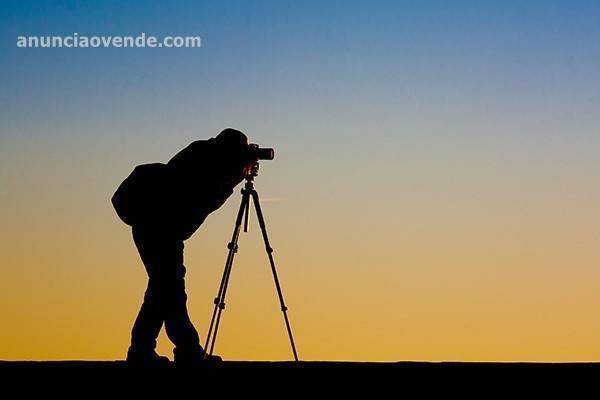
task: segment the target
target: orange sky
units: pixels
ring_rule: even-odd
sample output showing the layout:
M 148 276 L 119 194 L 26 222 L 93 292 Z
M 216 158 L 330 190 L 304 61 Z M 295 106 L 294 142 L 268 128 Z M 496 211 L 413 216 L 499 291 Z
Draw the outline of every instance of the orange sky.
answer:
M 573 158 L 569 164 L 531 166 L 526 158 L 489 148 L 483 170 L 465 169 L 463 158 L 444 149 L 446 156 L 425 160 L 407 155 L 399 160 L 373 160 L 368 164 L 334 159 L 331 171 L 344 167 L 346 175 L 315 174 L 318 165 L 299 165 L 281 158 L 264 164 L 256 185 L 265 199 L 264 209 L 301 358 L 347 360 L 594 360 L 600 356 L 600 324 L 594 313 L 600 301 L 598 289 L 598 191 L 590 191 L 586 173 L 592 171 Z M 0 298 L 4 321 L 0 336 L 0 359 L 109 359 L 122 357 L 128 344 L 130 328 L 143 295 L 145 275 L 127 228 L 113 213 L 109 200 L 112 191 L 134 164 L 124 158 L 108 168 L 101 156 L 57 158 L 49 150 L 67 143 L 11 143 L 13 155 L 3 159 L 4 188 L 0 245 L 3 256 Z M 259 232 L 254 224 L 249 234 L 242 235 L 217 351 L 229 359 L 288 359 L 291 355 Z M 186 244 L 187 284 L 191 317 L 204 337 L 239 199 L 236 193 Z M 164 160 L 187 141 L 164 139 L 171 143 L 157 160 Z M 108 154 L 119 138 L 97 145 L 95 154 Z M 370 172 L 384 162 L 401 163 L 403 168 Z M 162 338 L 159 349 L 170 354 L 170 344 Z

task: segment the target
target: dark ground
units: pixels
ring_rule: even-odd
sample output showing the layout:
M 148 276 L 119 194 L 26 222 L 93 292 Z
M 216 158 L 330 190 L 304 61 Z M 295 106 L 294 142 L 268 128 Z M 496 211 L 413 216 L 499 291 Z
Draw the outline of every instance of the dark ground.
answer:
M 391 374 L 398 376 L 431 376 L 460 378 L 465 377 L 510 377 L 575 375 L 584 376 L 591 374 L 600 380 L 600 363 L 529 363 L 521 362 L 499 363 L 455 362 L 336 362 L 325 361 L 277 362 L 249 361 L 227 361 L 219 365 L 203 366 L 192 370 L 177 368 L 172 363 L 169 367 L 151 370 L 130 367 L 123 361 L 0 361 L 0 376 L 7 373 L 30 374 L 51 374 L 106 375 L 118 376 L 142 371 L 157 374 L 185 374 L 197 371 L 202 374 L 208 375 L 267 374 L 290 375 L 343 373 L 347 376 L 359 375 L 364 376 Z
M 221 370 L 226 371 L 259 370 L 285 370 L 294 371 L 305 370 L 324 371 L 341 369 L 347 371 L 387 370 L 394 371 L 461 372 L 485 371 L 492 372 L 504 371 L 508 372 L 545 371 L 549 372 L 554 371 L 558 372 L 567 370 L 594 371 L 600 372 L 600 362 L 562 363 L 508 362 L 503 363 L 485 362 L 414 362 L 410 361 L 388 362 L 353 362 L 321 361 L 302 361 L 298 362 L 288 361 L 226 361 L 221 364 L 203 367 L 199 369 Z M 51 370 L 66 371 L 80 370 L 85 371 L 116 371 L 133 370 L 123 361 L 82 361 L 78 360 L 56 361 L 0 361 L 0 371 L 47 371 Z M 177 370 L 172 362 L 169 367 L 163 368 L 163 370 Z
M 134 393 L 138 399 L 142 393 L 162 393 L 173 396 L 176 392 L 189 393 L 204 388 L 211 391 L 217 390 L 221 393 L 256 393 L 260 395 L 276 394 L 297 397 L 300 393 L 312 395 L 332 392 L 339 396 L 343 393 L 371 393 L 387 393 L 391 390 L 400 390 L 404 393 L 435 394 L 474 394 L 481 399 L 501 395 L 520 397 L 525 394 L 538 398 L 542 393 L 565 394 L 570 398 L 579 393 L 590 394 L 596 396 L 600 387 L 600 363 L 477 363 L 443 362 L 438 363 L 416 362 L 377 363 L 373 362 L 271 362 L 229 361 L 217 366 L 209 366 L 190 369 L 181 369 L 172 365 L 166 368 L 149 370 L 129 367 L 122 361 L 0 361 L 0 389 L 13 385 L 22 394 L 40 392 L 46 395 L 53 393 L 64 395 L 76 387 L 85 386 L 86 392 L 73 391 L 77 397 L 93 389 L 95 395 L 103 392 L 112 394 L 117 386 L 120 393 Z

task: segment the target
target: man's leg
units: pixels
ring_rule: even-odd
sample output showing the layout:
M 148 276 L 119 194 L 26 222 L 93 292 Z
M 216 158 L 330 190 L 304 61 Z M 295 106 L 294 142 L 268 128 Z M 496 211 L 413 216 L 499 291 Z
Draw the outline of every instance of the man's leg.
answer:
M 143 303 L 134 324 L 132 330 L 131 345 L 128 358 L 135 357 L 146 358 L 155 356 L 156 339 L 158 336 L 164 320 L 164 299 L 160 273 L 164 265 L 169 263 L 169 256 L 163 240 L 155 233 L 147 229 L 133 227 L 133 238 L 148 275 L 149 280 Z
M 132 330 L 131 345 L 132 351 L 147 353 L 151 353 L 155 350 L 156 344 L 156 339 L 158 336 L 164 320 L 164 311 L 158 295 L 157 285 L 154 279 L 150 278 L 147 289 L 145 293 L 144 300 L 133 326 Z
M 150 279 L 145 301 L 134 327 L 132 337 L 135 342 L 138 338 L 144 343 L 150 343 L 155 346 L 155 340 L 160 331 L 163 321 L 170 340 L 182 351 L 189 353 L 202 351 L 198 334 L 189 318 L 186 304 L 187 298 L 185 291 L 185 268 L 183 264 L 183 257 L 184 245 L 182 240 L 174 238 L 165 232 L 142 231 L 134 228 L 134 238 Z
M 182 256 L 178 263 L 168 287 L 167 297 L 165 300 L 165 326 L 168 337 L 175 344 L 177 353 L 203 353 L 198 334 L 189 317 L 186 304 L 187 298 L 185 290 L 185 268 L 183 264 L 183 242 L 180 242 Z
M 213 356 L 205 357 L 205 353 L 199 342 L 199 337 L 197 332 L 189 318 L 186 304 L 187 296 L 185 292 L 185 268 L 183 264 L 183 242 L 180 241 L 181 251 L 177 253 L 182 255 L 174 274 L 167 292 L 168 294 L 165 304 L 165 325 L 167 333 L 170 339 L 176 346 L 174 350 L 175 359 L 175 363 L 179 365 L 194 365 L 202 361 L 217 362 L 223 361 L 219 356 Z

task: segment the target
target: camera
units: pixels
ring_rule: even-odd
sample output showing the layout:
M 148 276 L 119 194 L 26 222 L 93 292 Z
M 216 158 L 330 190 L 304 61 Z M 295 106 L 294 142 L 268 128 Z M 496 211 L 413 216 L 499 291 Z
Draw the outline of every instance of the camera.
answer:
M 249 157 L 254 160 L 258 161 L 259 160 L 274 160 L 274 148 L 262 148 L 257 144 L 249 144 L 248 149 Z

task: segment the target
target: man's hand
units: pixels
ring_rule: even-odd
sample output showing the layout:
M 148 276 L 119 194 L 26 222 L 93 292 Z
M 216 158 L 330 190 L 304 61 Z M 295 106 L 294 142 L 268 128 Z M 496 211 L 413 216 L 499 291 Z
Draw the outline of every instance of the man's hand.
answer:
M 258 172 L 259 168 L 259 164 L 253 162 L 246 165 L 242 168 L 242 179 L 249 175 L 253 174 L 253 170 L 256 174 Z
M 239 169 L 235 175 L 231 176 L 228 180 L 224 182 L 225 187 L 232 188 L 236 186 L 241 182 L 249 175 L 251 174 L 254 168 L 259 168 L 254 166 L 254 163 L 249 163 L 251 164 L 244 165 Z

